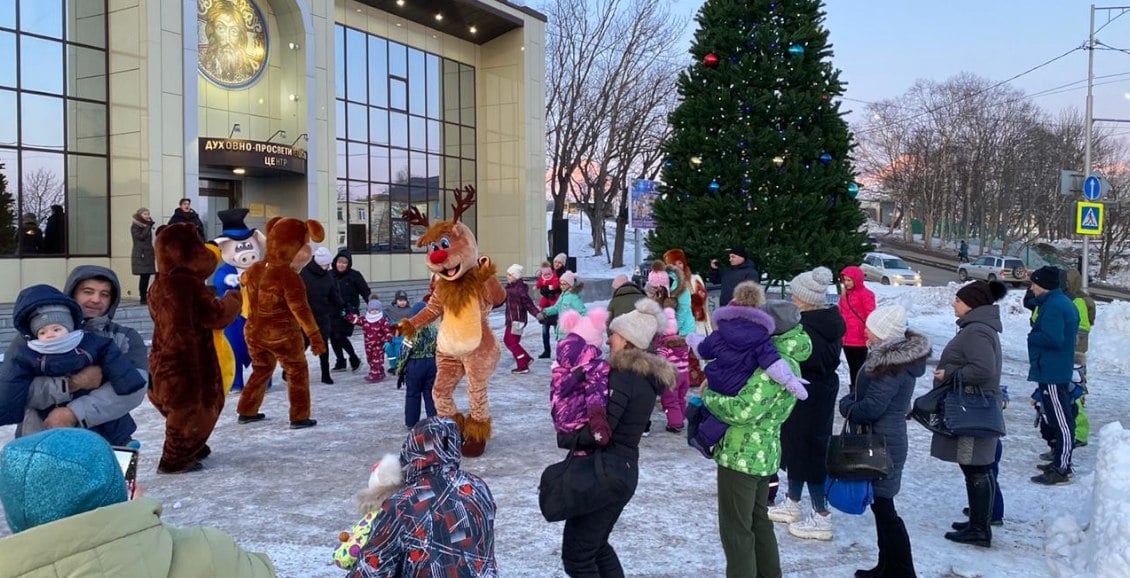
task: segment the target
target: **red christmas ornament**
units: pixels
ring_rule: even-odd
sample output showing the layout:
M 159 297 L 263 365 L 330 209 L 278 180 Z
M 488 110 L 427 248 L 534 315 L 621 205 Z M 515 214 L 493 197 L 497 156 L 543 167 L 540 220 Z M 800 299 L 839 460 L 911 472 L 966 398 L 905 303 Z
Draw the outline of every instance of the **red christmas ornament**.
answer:
M 703 60 L 704 65 L 709 68 L 716 68 L 720 62 L 720 58 L 714 53 L 708 53 Z
M 820 97 L 823 99 L 821 100 L 826 102 L 830 100 L 830 95 L 826 94 L 824 94 Z

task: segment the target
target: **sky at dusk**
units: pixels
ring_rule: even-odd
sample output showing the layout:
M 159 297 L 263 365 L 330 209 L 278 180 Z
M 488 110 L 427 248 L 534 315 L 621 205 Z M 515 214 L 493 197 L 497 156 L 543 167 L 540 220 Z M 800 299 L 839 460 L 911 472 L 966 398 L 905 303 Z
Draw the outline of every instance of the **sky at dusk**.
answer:
M 833 64 L 841 70 L 841 79 L 847 83 L 843 109 L 856 111 L 851 118 L 855 122 L 866 105 L 857 100 L 870 102 L 900 96 L 920 78 L 942 81 L 965 70 L 995 82 L 1004 80 L 1085 44 L 1089 31 L 1090 3 L 1083 0 L 952 0 L 930 3 L 922 0 L 826 0 L 824 10 L 834 54 Z M 1095 76 L 1120 75 L 1112 78 L 1097 78 L 1095 88 L 1095 117 L 1130 119 L 1130 14 L 1119 17 L 1119 11 L 1096 11 L 1096 29 L 1107 24 L 1095 37 L 1112 48 L 1095 51 Z M 1054 93 L 1036 96 L 1034 102 L 1051 114 L 1074 106 L 1082 114 L 1086 105 L 1087 51 L 1078 50 L 1009 84 L 1031 95 L 1069 84 Z M 704 2 L 700 0 L 670 0 L 671 12 L 690 19 L 682 44 L 689 49 L 697 23 L 692 19 Z M 1130 125 L 1111 126 L 1120 132 L 1130 131 Z

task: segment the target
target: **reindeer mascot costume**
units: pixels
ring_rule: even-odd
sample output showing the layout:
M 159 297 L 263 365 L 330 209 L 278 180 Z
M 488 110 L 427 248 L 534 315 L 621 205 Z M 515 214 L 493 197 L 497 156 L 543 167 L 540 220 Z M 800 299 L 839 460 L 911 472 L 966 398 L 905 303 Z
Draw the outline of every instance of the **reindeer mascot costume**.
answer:
M 410 224 L 428 227 L 416 245 L 427 248 L 427 266 L 435 278 L 435 286 L 424 310 L 411 318 L 402 320 L 399 326 L 401 334 L 411 339 L 419 328 L 442 316 L 437 336 L 436 355 L 436 373 L 433 394 L 437 415 L 453 418 L 459 426 L 463 439 L 463 456 L 477 457 L 483 454 L 492 429 L 487 397 L 489 381 L 501 357 L 497 340 L 489 329 L 487 319 L 490 309 L 505 302 L 505 293 L 496 276 L 496 268 L 488 257 L 479 255 L 476 238 L 469 228 L 459 221 L 460 216 L 474 203 L 475 189 L 469 185 L 462 191 L 454 191 L 457 202 L 452 220 L 429 225 L 427 218 L 413 206 L 404 214 Z M 469 416 L 458 412 L 454 399 L 455 387 L 465 374 L 468 378 Z

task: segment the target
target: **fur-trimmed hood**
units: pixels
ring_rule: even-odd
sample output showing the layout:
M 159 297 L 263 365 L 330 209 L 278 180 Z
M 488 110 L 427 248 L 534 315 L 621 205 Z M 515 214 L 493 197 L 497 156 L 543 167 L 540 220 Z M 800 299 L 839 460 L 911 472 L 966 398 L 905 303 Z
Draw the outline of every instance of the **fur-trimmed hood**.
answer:
M 674 389 L 677 375 L 674 365 L 659 356 L 634 348 L 626 348 L 620 351 L 612 353 L 609 358 L 610 367 L 615 371 L 626 371 L 638 374 L 647 378 L 657 387 L 656 392 L 660 393 L 665 389 Z
M 715 310 L 713 317 L 714 326 L 720 330 L 722 330 L 724 326 L 719 322 L 735 320 L 740 320 L 749 322 L 763 327 L 767 333 L 772 334 L 775 329 L 775 324 L 772 318 L 760 308 L 736 305 L 726 305 Z
M 895 374 L 901 371 L 908 371 L 917 378 L 925 373 L 925 364 L 932 352 L 932 347 L 925 335 L 908 330 L 905 338 L 885 340 L 872 348 L 862 369 L 871 375 Z

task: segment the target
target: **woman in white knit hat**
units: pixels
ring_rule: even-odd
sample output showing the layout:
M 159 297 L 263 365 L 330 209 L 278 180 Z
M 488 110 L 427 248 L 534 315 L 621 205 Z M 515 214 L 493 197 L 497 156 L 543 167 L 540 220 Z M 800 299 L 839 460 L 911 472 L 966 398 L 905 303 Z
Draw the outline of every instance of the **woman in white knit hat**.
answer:
M 611 322 L 609 390 L 607 419 L 612 438 L 603 449 L 589 436 L 579 433 L 577 450 L 605 452 L 606 478 L 602 491 L 592 497 L 593 512 L 565 520 L 562 547 L 562 557 L 565 573 L 571 576 L 624 576 L 624 571 L 608 539 L 618 518 L 633 496 L 638 482 L 639 444 L 660 392 L 675 386 L 676 376 L 674 365 L 647 351 L 659 327 L 666 325 L 667 319 L 659 305 L 649 299 L 640 299 L 632 311 L 619 316 Z M 579 432 L 589 432 L 587 427 Z
M 869 355 L 858 375 L 855 392 L 842 398 L 839 403 L 839 412 L 855 426 L 868 425 L 874 433 L 883 435 L 893 464 L 892 472 L 887 478 L 873 482 L 874 498 L 871 508 L 875 518 L 880 560 L 874 569 L 856 571 L 855 577 L 915 576 L 910 540 L 904 522 L 898 515 L 893 500 L 900 488 L 902 470 L 906 460 L 908 446 L 906 418 L 917 379 L 925 374 L 927 360 L 931 353 L 931 345 L 924 335 L 907 329 L 907 310 L 898 304 L 878 308 L 867 317 L 866 326 Z

